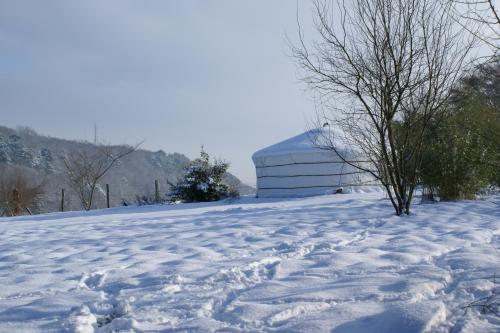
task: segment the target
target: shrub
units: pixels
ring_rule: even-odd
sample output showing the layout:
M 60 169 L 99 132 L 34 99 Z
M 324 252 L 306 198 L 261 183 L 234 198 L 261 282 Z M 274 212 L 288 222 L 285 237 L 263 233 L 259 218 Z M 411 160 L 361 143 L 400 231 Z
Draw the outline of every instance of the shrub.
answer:
M 158 201 L 155 196 L 156 195 L 136 195 L 134 204 L 138 205 L 139 206 L 150 205 L 163 204 L 167 202 L 167 200 L 162 197 L 160 197 Z M 126 199 L 122 199 L 122 205 L 126 206 L 130 205 L 130 202 L 126 201 L 124 200 Z
M 4 170 L 0 177 L 0 211 L 3 210 L 3 213 L 13 216 L 22 215 L 26 209 L 35 209 L 39 202 L 38 201 L 43 193 L 43 184 L 36 184 L 30 181 L 26 173 L 21 169 L 14 169 L 12 170 Z
M 466 97 L 453 105 L 451 113 L 447 118 L 434 128 L 432 135 L 426 139 L 426 147 L 421 170 L 421 179 L 431 195 L 436 194 L 444 200 L 467 199 L 474 199 L 476 194 L 483 188 L 498 181 L 499 177 L 500 161 L 498 151 L 499 141 L 494 139 L 491 133 L 500 133 L 500 123 L 497 112 L 484 102 L 484 98 L 475 93 L 467 94 L 467 91 L 462 91 Z
M 209 155 L 202 149 L 200 153 L 200 157 L 192 161 L 185 169 L 185 175 L 176 185 L 169 183 L 172 189 L 170 196 L 173 201 L 194 202 L 198 202 L 215 201 L 226 198 L 239 196 L 237 189 L 229 186 L 223 182 L 223 178 L 227 171 L 229 163 L 222 161 L 216 159 L 212 165 Z

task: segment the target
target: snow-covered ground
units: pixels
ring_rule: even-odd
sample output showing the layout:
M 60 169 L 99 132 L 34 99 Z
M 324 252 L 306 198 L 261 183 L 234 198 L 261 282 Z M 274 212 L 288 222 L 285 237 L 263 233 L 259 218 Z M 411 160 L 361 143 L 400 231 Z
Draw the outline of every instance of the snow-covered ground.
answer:
M 415 205 L 412 217 L 395 217 L 388 201 L 378 193 L 337 195 L 285 200 L 262 200 L 246 198 L 230 203 L 194 204 L 167 206 L 131 207 L 89 212 L 51 214 L 38 216 L 0 219 L 0 332 L 110 332 L 114 331 L 163 332 L 260 332 L 500 332 L 500 318 L 473 309 L 466 313 L 462 307 L 473 300 L 490 295 L 495 288 L 493 276 L 500 273 L 500 234 L 500 206 L 488 200 L 451 203 Z

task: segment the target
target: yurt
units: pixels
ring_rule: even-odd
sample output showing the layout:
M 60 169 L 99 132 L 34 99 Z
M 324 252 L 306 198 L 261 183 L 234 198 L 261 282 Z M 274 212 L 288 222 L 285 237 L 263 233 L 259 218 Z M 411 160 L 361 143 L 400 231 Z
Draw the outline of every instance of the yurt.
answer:
M 344 161 L 359 161 L 361 157 L 339 144 L 336 148 L 337 152 L 341 153 L 344 159 L 340 158 L 334 151 L 320 148 L 319 137 L 325 134 L 325 129 L 314 129 L 260 150 L 253 154 L 252 158 L 256 168 L 257 184 L 257 197 L 300 197 L 342 192 L 343 193 L 366 189 L 373 189 L 375 182 L 371 175 L 352 166 Z

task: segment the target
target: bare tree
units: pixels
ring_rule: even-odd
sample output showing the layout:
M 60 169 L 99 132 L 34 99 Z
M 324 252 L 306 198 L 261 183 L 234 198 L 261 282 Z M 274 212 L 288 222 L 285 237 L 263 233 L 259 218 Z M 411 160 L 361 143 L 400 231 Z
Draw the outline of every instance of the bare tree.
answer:
M 500 50 L 500 5 L 498 1 L 490 0 L 445 0 L 452 5 L 447 7 L 451 15 L 461 26 L 493 49 L 496 55 Z
M 30 181 L 27 172 L 21 168 L 16 168 L 8 170 L 4 166 L 0 178 L 0 206 L 3 210 L 2 214 L 14 216 L 22 215 L 26 210 L 31 212 L 30 208 L 33 209 L 36 205 L 38 200 L 44 191 L 44 187 L 43 183 L 37 183 Z
M 428 133 L 429 123 L 440 117 L 450 97 L 450 91 L 459 77 L 473 43 L 472 38 L 468 39 L 442 5 L 432 0 L 356 0 L 348 5 L 341 0 L 335 2 L 318 0 L 314 3 L 315 27 L 320 39 L 307 46 L 299 23 L 299 45 L 292 46 L 293 54 L 304 73 L 303 79 L 318 95 L 324 111 L 318 114 L 318 125 L 326 122 L 332 125 L 335 130 L 323 132 L 322 142 L 317 143 L 320 147 L 334 151 L 344 162 L 370 174 L 384 186 L 397 215 L 410 214 L 410 207 L 418 176 L 417 172 L 422 159 L 423 139 Z M 352 148 L 359 160 L 344 157 L 347 152 L 337 150 L 340 142 Z
M 98 186 L 99 181 L 119 160 L 135 151 L 140 144 L 133 146 L 126 146 L 92 145 L 87 149 L 83 148 L 79 151 L 68 154 L 63 159 L 67 174 L 67 179 L 70 186 L 77 194 L 81 202 L 82 206 L 85 210 L 90 210 L 92 206 L 95 192 Z

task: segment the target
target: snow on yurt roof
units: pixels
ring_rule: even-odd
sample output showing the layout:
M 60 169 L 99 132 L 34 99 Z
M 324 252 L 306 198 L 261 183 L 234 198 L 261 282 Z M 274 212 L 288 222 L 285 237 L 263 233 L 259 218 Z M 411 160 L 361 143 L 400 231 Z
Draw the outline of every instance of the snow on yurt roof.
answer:
M 321 143 L 322 136 L 329 137 L 333 134 L 330 129 L 312 129 L 301 134 L 290 138 L 270 146 L 257 151 L 253 154 L 252 158 L 267 156 L 271 156 L 294 153 L 318 152 L 325 151 L 317 146 Z M 339 145 L 338 149 L 342 149 L 343 145 Z

